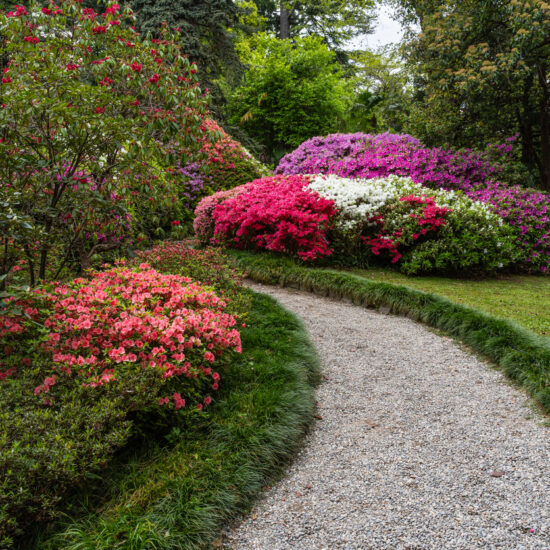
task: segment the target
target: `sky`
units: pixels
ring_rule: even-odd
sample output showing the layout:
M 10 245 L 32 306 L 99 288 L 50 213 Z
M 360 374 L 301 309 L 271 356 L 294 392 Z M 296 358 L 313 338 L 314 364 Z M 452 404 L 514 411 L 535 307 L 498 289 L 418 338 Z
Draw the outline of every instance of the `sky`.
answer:
M 389 6 L 379 5 L 377 8 L 378 18 L 373 34 L 355 38 L 352 42 L 353 47 L 375 49 L 381 46 L 399 42 L 403 34 L 403 30 L 401 24 L 391 18 L 393 11 Z

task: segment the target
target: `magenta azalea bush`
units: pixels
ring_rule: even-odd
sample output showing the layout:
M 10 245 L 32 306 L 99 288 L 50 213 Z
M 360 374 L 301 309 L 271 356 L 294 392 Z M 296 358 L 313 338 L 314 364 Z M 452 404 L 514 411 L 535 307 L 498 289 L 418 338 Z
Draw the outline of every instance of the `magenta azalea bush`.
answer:
M 499 271 L 518 261 L 519 253 L 514 241 L 520 231 L 508 225 L 485 204 L 472 200 L 460 192 L 430 189 L 408 178 L 394 176 L 367 179 L 345 178 L 334 175 L 291 175 L 264 178 L 234 189 L 231 193 L 220 193 L 204 200 L 197 206 L 195 224 L 198 237 L 204 243 L 220 243 L 230 247 L 278 252 L 309 261 L 330 257 L 332 262 L 347 265 L 367 265 L 372 262 L 394 264 L 402 271 L 409 274 L 430 273 L 455 274 L 466 270 L 470 273 L 487 273 Z
M 479 202 L 485 203 L 509 225 L 518 229 L 517 243 L 523 257 L 521 263 L 524 269 L 548 272 L 550 268 L 550 195 L 517 185 L 511 186 L 496 182 L 503 167 L 491 160 L 499 155 L 503 158 L 512 151 L 511 139 L 501 146 L 493 146 L 488 153 L 469 151 L 448 151 L 437 148 L 427 148 L 418 140 L 408 135 L 382 134 L 378 135 L 360 134 L 334 134 L 326 137 L 315 137 L 305 142 L 281 160 L 275 173 L 288 175 L 301 173 L 322 174 L 333 174 L 350 178 L 374 178 L 395 175 L 409 177 L 414 181 L 430 188 L 461 191 L 467 196 Z

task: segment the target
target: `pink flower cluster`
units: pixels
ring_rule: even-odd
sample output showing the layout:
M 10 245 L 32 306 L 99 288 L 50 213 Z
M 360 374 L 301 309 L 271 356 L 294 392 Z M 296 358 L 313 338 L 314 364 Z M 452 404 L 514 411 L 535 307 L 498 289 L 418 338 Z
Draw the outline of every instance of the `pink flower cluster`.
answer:
M 337 212 L 333 201 L 320 197 L 317 193 L 307 189 L 308 177 L 299 175 L 267 177 L 253 181 L 242 188 L 237 197 L 228 199 L 215 207 L 213 214 L 215 223 L 214 238 L 238 248 L 260 249 L 284 253 L 306 260 L 313 260 L 331 254 L 326 234 L 331 227 Z
M 221 377 L 213 369 L 213 363 L 227 351 L 241 352 L 240 334 L 236 328 L 236 318 L 224 312 L 226 303 L 214 293 L 179 275 L 163 275 L 143 263 L 137 271 L 122 265 L 106 271 L 94 273 L 90 280 L 78 279 L 68 284 L 56 284 L 50 289 L 39 289 L 34 292 L 33 301 L 40 304 L 40 309 L 29 308 L 31 318 L 43 323 L 49 334 L 40 347 L 52 360 L 53 371 L 35 390 L 35 395 L 48 393 L 61 377 L 69 377 L 86 387 L 94 388 L 115 382 L 127 372 L 144 373 L 154 371 L 163 384 L 176 377 L 207 382 L 213 390 L 217 389 Z M 21 316 L 14 317 L 2 316 L 1 321 L 0 344 L 4 336 L 23 333 L 30 320 Z M 186 401 L 176 393 L 173 399 L 175 408 L 181 408 Z

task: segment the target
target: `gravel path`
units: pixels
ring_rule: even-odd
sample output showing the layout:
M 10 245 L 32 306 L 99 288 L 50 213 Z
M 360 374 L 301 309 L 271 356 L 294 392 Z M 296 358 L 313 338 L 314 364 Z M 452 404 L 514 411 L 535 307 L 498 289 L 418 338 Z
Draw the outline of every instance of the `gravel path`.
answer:
M 226 533 L 223 548 L 240 550 L 431 549 L 550 549 L 550 431 L 526 405 L 527 395 L 507 384 L 503 376 L 460 348 L 450 339 L 439 336 L 406 318 L 384 315 L 359 307 L 297 291 L 254 285 L 254 289 L 274 295 L 282 304 L 302 318 L 322 358 L 325 379 L 317 394 L 320 417 L 285 479 L 272 488 L 243 523 Z

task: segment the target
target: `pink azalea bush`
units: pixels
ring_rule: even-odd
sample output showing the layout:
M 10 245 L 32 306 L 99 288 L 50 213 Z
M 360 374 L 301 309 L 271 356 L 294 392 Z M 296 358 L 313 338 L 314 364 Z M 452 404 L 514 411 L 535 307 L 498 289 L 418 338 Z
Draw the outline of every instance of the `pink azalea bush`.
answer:
M 310 173 L 315 174 L 335 174 L 346 177 L 366 179 L 394 175 L 410 177 L 416 182 L 431 188 L 461 191 L 474 200 L 485 203 L 511 226 L 520 229 L 516 243 L 523 256 L 523 269 L 550 272 L 550 195 L 533 189 L 501 183 L 495 181 L 503 172 L 503 168 L 495 159 L 505 159 L 511 154 L 513 138 L 509 138 L 505 144 L 491 146 L 487 152 L 461 151 L 447 151 L 436 148 L 427 148 L 412 136 L 388 134 L 373 135 L 365 134 L 335 134 L 324 137 L 315 137 L 305 142 L 281 160 L 275 173 L 282 174 Z
M 307 189 L 308 178 L 301 176 L 275 176 L 253 181 L 238 191 L 237 196 L 224 200 L 213 209 L 213 217 L 215 221 L 214 237 L 217 241 L 226 242 L 237 248 L 266 250 L 283 253 L 306 260 L 312 260 L 332 254 L 326 236 L 336 212 L 332 201 L 322 198 L 315 192 Z

